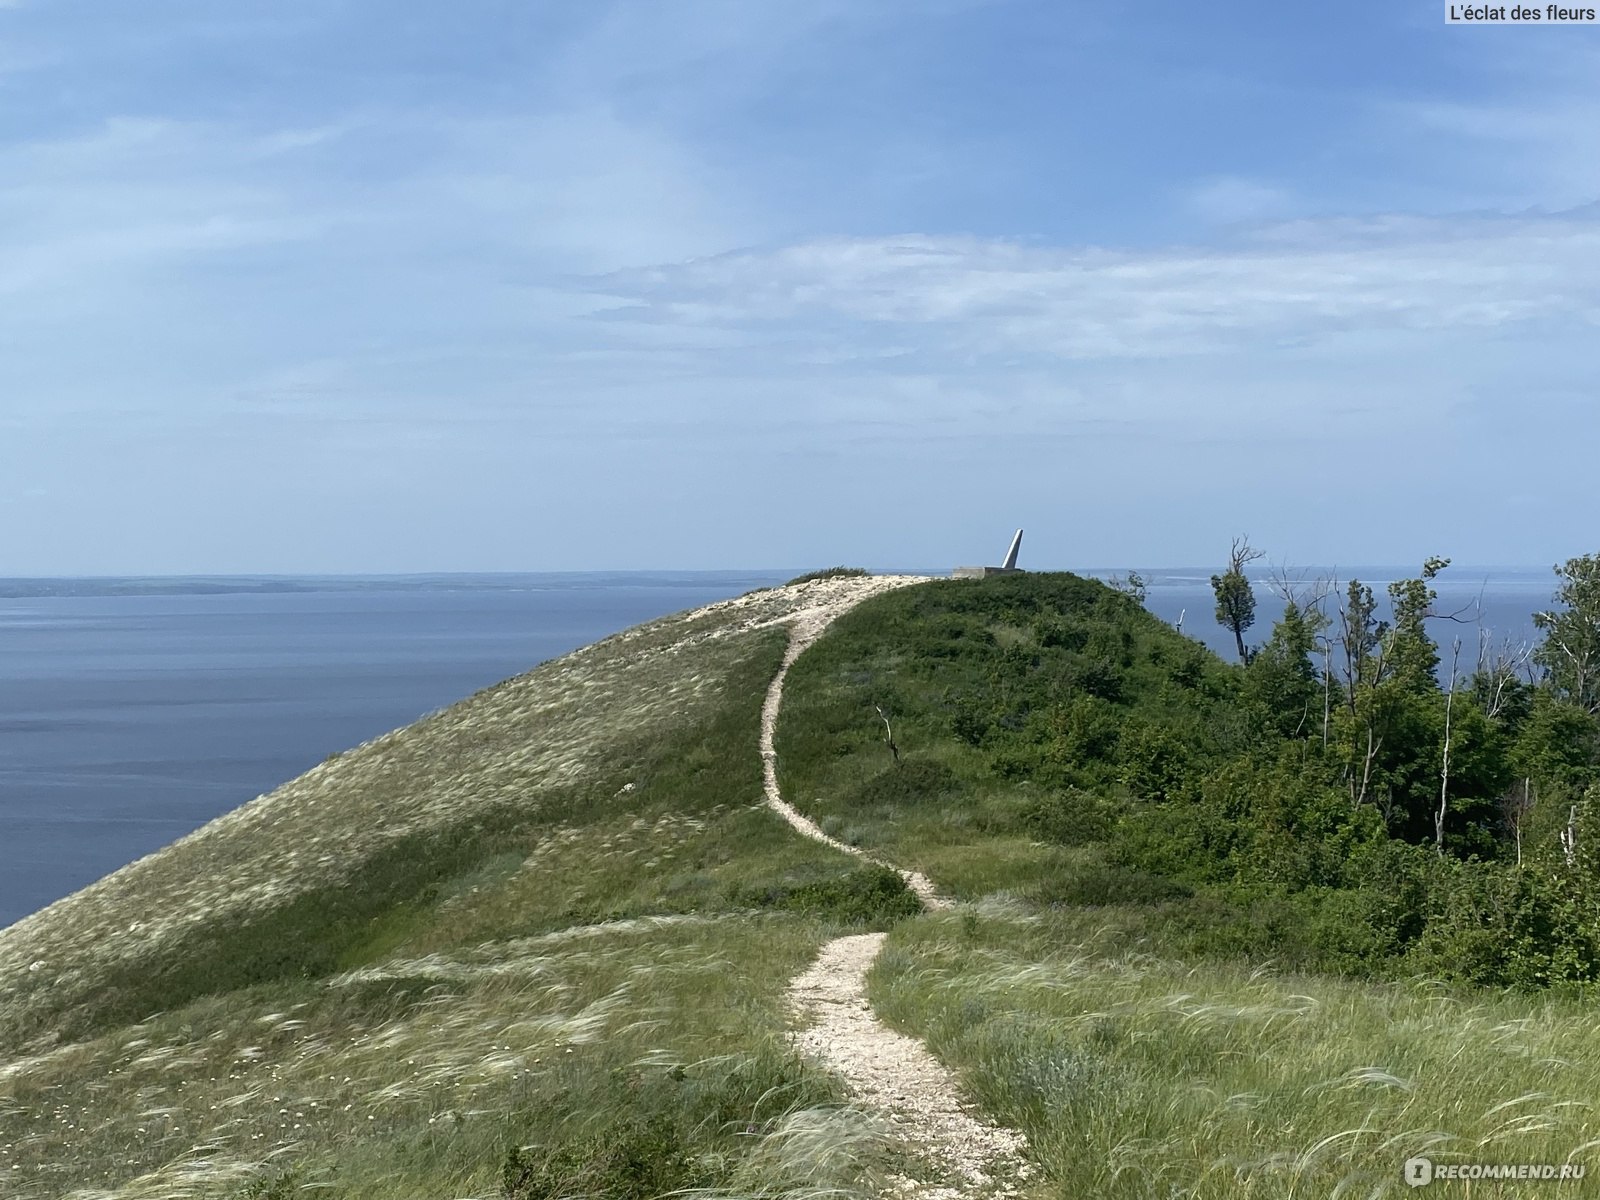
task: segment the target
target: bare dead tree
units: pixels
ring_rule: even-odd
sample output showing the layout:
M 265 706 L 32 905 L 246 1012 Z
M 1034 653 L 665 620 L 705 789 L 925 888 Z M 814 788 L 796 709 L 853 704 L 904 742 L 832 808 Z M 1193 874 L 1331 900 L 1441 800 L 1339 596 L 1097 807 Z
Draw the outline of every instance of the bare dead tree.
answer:
M 1138 571 L 1130 570 L 1125 573 L 1114 573 L 1106 579 L 1106 583 L 1115 590 L 1131 597 L 1141 605 L 1145 604 L 1148 594 L 1148 582 Z
M 1461 644 L 1461 638 L 1453 639 L 1453 649 L 1449 687 L 1447 693 L 1441 769 L 1441 782 L 1438 808 L 1435 820 L 1436 852 L 1442 856 L 1444 852 L 1444 829 L 1447 810 L 1453 725 L 1453 701 L 1456 690 Z
M 1325 751 L 1329 743 L 1332 709 L 1331 696 L 1333 647 L 1331 639 L 1319 635 L 1316 640 L 1322 652 L 1323 711 L 1322 718 L 1322 746 Z
M 889 718 L 881 706 L 875 704 L 875 709 L 885 725 L 886 737 L 886 743 L 894 762 L 898 765 L 899 757 L 899 750 L 893 738 L 892 729 Z
M 1304 612 L 1323 612 L 1323 606 L 1333 593 L 1337 585 L 1336 579 L 1329 575 L 1319 575 L 1308 577 L 1304 574 L 1293 574 L 1287 565 L 1277 564 L 1268 573 L 1267 586 L 1276 596 L 1286 604 L 1292 603 Z
M 1531 777 L 1525 776 L 1523 780 L 1509 788 L 1499 801 L 1503 823 L 1514 838 L 1517 865 L 1521 867 L 1523 859 L 1523 834 L 1525 825 L 1535 806 L 1536 792 L 1531 783 Z
M 1380 683 L 1388 676 L 1390 643 L 1385 625 L 1368 628 L 1366 621 L 1371 613 L 1371 590 L 1365 590 L 1365 614 L 1351 611 L 1356 599 L 1339 607 L 1340 641 L 1344 659 L 1341 670 L 1346 706 L 1352 719 L 1364 725 L 1365 747 L 1358 773 L 1353 763 L 1346 767 L 1353 809 L 1358 808 L 1369 798 L 1373 773 L 1384 739 L 1378 732 L 1372 712 L 1363 713 L 1361 705 L 1363 689 Z M 1358 589 L 1352 584 L 1352 593 Z
M 1483 701 L 1485 713 L 1490 719 L 1500 716 L 1513 685 L 1519 681 L 1529 665 L 1534 649 L 1526 640 L 1514 644 L 1507 638 L 1496 646 L 1491 645 L 1491 636 L 1487 630 L 1480 630 L 1477 672 L 1486 685 Z
M 1573 804 L 1569 809 L 1569 817 L 1567 825 L 1560 835 L 1560 843 L 1562 847 L 1565 864 L 1570 868 L 1574 865 L 1576 857 L 1578 838 L 1577 824 L 1578 806 Z
M 1351 779 L 1352 807 L 1357 808 L 1366 801 L 1370 789 L 1372 772 L 1383 743 L 1383 738 L 1376 735 L 1372 722 L 1368 722 L 1366 728 L 1366 746 L 1358 789 L 1353 774 Z

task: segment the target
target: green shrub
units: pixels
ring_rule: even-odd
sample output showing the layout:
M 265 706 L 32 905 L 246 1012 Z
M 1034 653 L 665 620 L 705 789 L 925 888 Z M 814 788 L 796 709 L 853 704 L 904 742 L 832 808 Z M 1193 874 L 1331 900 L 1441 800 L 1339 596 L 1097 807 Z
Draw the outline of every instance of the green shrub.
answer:
M 745 885 L 730 891 L 729 900 L 738 904 L 799 913 L 840 925 L 885 927 L 921 911 L 921 903 L 895 870 L 870 864 L 843 876 L 805 882 L 783 880 L 764 885 Z
M 289 1168 L 253 1181 L 247 1185 L 239 1195 L 241 1200 L 291 1200 L 300 1190 L 302 1182 L 302 1175 L 297 1169 Z
M 1040 840 L 1064 846 L 1079 846 L 1107 840 L 1112 833 L 1116 815 L 1116 806 L 1109 800 L 1081 789 L 1070 787 L 1038 796 L 1030 800 L 1022 814 L 1023 827 Z
M 1122 698 L 1124 684 L 1122 670 L 1111 659 L 1102 655 L 1095 657 L 1082 657 L 1070 665 L 1067 677 L 1071 687 L 1101 699 L 1114 702 Z
M 1088 643 L 1091 630 L 1089 626 L 1080 621 L 1056 617 L 1043 617 L 1036 623 L 1034 630 L 1036 639 L 1042 647 L 1062 649 L 1075 652 L 1083 650 Z
M 508 1200 L 567 1200 L 579 1196 L 596 1200 L 652 1200 L 686 1188 L 715 1186 L 716 1181 L 692 1153 L 676 1121 L 658 1113 L 644 1119 L 630 1118 L 619 1121 L 581 1141 L 550 1147 L 517 1147 L 509 1152 L 502 1172 L 503 1194 Z
M 1108 864 L 1092 863 L 1046 875 L 1024 893 L 1026 898 L 1039 904 L 1096 907 L 1112 905 L 1155 905 L 1192 897 L 1192 890 L 1167 877 Z
M 1539 988 L 1558 983 L 1600 980 L 1600 935 L 1584 900 L 1584 881 L 1570 877 L 1568 873 L 1439 859 L 1432 867 L 1429 892 L 1430 919 L 1407 960 L 1416 970 L 1487 987 Z
M 818 570 L 802 574 L 788 581 L 787 586 L 832 579 L 865 577 L 870 574 L 866 569 L 854 567 L 837 566 Z
M 852 798 L 854 803 L 865 805 L 887 804 L 896 805 L 933 804 L 949 800 L 964 790 L 961 780 L 946 764 L 937 760 L 908 758 L 899 763 L 888 767 L 868 778 Z

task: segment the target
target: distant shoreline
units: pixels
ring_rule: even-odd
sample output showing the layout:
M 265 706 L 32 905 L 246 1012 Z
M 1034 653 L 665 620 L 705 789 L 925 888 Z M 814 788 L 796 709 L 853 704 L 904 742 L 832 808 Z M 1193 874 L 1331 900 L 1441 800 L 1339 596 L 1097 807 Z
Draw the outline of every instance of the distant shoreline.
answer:
M 0 598 L 77 597 L 264 594 L 269 595 L 339 592 L 499 590 L 518 591 L 636 582 L 656 587 L 702 587 L 707 581 L 732 582 L 748 579 L 751 587 L 764 586 L 784 569 L 764 570 L 642 571 L 564 571 L 509 573 L 428 573 L 385 575 L 212 575 L 28 577 L 0 578 Z
M 502 572 L 427 572 L 384 574 L 324 574 L 304 573 L 35 576 L 0 577 L 0 599 L 124 596 L 282 594 L 377 591 L 532 590 L 636 581 L 654 586 L 702 586 L 707 580 L 734 581 L 749 579 L 751 588 L 767 584 L 772 577 L 799 574 L 805 567 L 783 568 Z M 1196 566 L 1126 567 L 1032 567 L 1039 571 L 1064 570 L 1101 579 L 1134 571 L 1142 575 L 1150 586 L 1208 580 L 1215 567 Z M 1330 576 L 1342 581 L 1358 578 L 1375 585 L 1414 574 L 1416 566 L 1387 564 L 1344 567 L 1292 566 L 1291 577 L 1309 580 Z M 1550 565 L 1488 565 L 1454 564 L 1441 582 L 1459 587 L 1484 577 L 1531 582 L 1551 576 Z M 944 576 L 949 567 L 877 568 L 873 573 L 908 573 Z M 1257 580 L 1257 587 L 1266 587 L 1266 575 Z

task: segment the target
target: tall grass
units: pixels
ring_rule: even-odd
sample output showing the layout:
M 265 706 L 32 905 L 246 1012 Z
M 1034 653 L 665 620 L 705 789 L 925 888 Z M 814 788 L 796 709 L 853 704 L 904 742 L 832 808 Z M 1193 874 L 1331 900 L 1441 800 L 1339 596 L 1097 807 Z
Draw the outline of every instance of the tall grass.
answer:
M 849 580 L 776 590 L 639 628 L 557 661 L 332 760 L 253 804 L 0 935 L 0 1194 L 22 1198 L 291 1197 L 531 1196 L 538 1180 L 620 1197 L 663 1180 L 710 1195 L 815 1195 L 798 1165 L 810 1145 L 828 1151 L 827 1187 L 840 1197 L 872 1195 L 890 1136 L 849 1108 L 835 1083 L 788 1051 L 783 987 L 839 928 L 884 928 L 915 902 L 849 857 L 796 836 L 763 806 L 757 741 L 761 698 L 787 642 L 775 619 Z
M 1583 1163 L 1600 1175 L 1600 1018 L 1580 1000 L 1451 991 L 1425 980 L 1378 985 L 1159 955 L 1091 910 L 1037 910 L 1012 902 L 994 901 L 896 928 L 869 984 L 874 1007 L 894 1025 L 927 1038 L 991 1114 L 1024 1130 L 1059 1196 L 1309 1197 L 1403 1195 L 1402 1162 L 1415 1154 L 1442 1162 Z M 1467 1194 L 1481 1197 L 1528 1195 L 1528 1184 L 1479 1181 Z

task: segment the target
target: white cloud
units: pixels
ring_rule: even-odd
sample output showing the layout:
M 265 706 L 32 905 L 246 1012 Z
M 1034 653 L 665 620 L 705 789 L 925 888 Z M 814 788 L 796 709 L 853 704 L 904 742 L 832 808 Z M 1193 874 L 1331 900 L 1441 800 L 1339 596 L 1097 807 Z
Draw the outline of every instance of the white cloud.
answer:
M 14 144 L 0 151 L 0 237 L 0 295 L 25 307 L 40 292 L 92 302 L 98 285 L 115 290 L 135 272 L 203 255 L 255 246 L 306 240 L 321 231 L 319 214 L 295 210 L 277 190 L 247 168 L 260 143 L 247 134 L 197 123 L 119 118 L 76 136 Z
M 1154 358 L 1221 353 L 1247 345 L 1315 344 L 1364 332 L 1490 330 L 1530 321 L 1600 323 L 1600 212 L 1587 210 L 1547 217 L 1301 221 L 1270 227 L 1220 248 L 1119 252 L 962 237 L 831 238 L 768 251 L 748 251 L 607 277 L 597 283 L 637 320 L 736 325 L 822 324 L 839 318 L 875 330 L 924 331 L 922 342 L 986 360 L 1022 354 L 1066 359 Z

